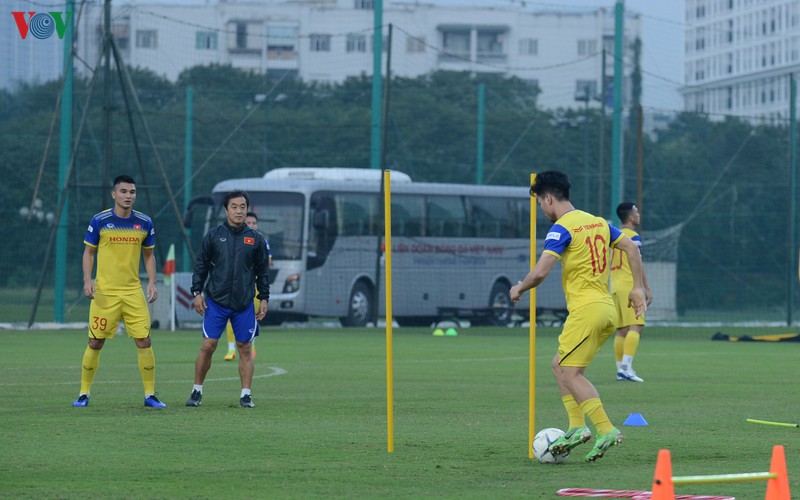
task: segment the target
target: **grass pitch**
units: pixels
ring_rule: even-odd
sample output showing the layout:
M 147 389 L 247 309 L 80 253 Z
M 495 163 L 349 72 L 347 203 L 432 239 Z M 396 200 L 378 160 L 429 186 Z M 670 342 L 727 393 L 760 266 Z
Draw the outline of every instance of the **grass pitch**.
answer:
M 650 489 L 658 449 L 670 448 L 676 476 L 768 471 L 772 445 L 785 444 L 791 490 L 800 495 L 800 430 L 745 423 L 747 417 L 794 423 L 800 418 L 798 344 L 711 342 L 714 329 L 646 328 L 635 367 L 646 383 L 616 382 L 611 343 L 606 344 L 587 374 L 600 392 L 611 420 L 625 433 L 626 440 L 595 464 L 581 462 L 589 446 L 580 447 L 564 465 L 542 465 L 527 458 L 528 329 L 461 329 L 457 337 L 433 337 L 429 329 L 394 329 L 395 452 L 387 453 L 385 340 L 382 329 L 265 329 L 257 341 L 256 377 L 253 388 L 254 409 L 240 409 L 237 364 L 223 361 L 224 345 L 216 353 L 199 409 L 183 406 L 191 389 L 194 361 L 200 341 L 199 331 L 153 331 L 159 398 L 169 405 L 165 410 L 145 409 L 133 341 L 122 336 L 106 342 L 88 408 L 71 408 L 79 388 L 80 362 L 86 342 L 85 331 L 3 332 L 3 362 L 1 367 L 0 496 L 8 498 L 419 498 L 555 498 L 559 488 Z M 538 329 L 536 427 L 565 427 L 567 421 L 548 365 L 556 346 L 557 328 Z M 677 486 L 678 494 L 733 495 L 740 499 L 763 499 L 766 483 Z M 622 427 L 626 415 L 640 412 L 650 424 L 646 427 Z M 785 329 L 764 329 L 763 333 L 785 333 Z

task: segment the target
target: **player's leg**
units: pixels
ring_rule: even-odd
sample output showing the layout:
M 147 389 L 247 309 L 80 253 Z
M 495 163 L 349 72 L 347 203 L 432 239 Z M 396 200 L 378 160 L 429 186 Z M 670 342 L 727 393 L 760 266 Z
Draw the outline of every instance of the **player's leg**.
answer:
M 143 292 L 129 294 L 122 298 L 122 316 L 128 336 L 134 339 L 137 349 L 137 359 L 144 390 L 144 406 L 163 409 L 166 405 L 157 399 L 155 392 L 155 360 L 151 337 L 151 325 L 148 305 Z
M 234 360 L 236 357 L 236 344 L 232 326 L 229 321 L 226 326 L 226 330 L 228 346 L 228 351 L 224 358 L 225 361 Z
M 203 383 L 212 363 L 213 355 L 217 347 L 219 340 L 232 313 L 233 312 L 229 309 L 219 305 L 209 298 L 206 298 L 207 308 L 203 317 L 203 323 L 202 327 L 203 337 L 200 350 L 196 359 L 195 367 L 194 386 L 185 406 L 199 406 L 202 399 Z
M 591 431 L 586 427 L 584 414 L 574 397 L 563 383 L 560 376 L 557 372 L 560 371 L 559 362 L 559 354 L 555 354 L 551 366 L 555 376 L 562 398 L 561 398 L 569 419 L 569 426 L 564 436 L 551 443 L 549 450 L 553 455 L 563 455 L 569 452 L 575 447 L 590 440 L 591 438 Z
M 619 313 L 620 319 L 618 324 L 628 325 L 626 335 L 623 344 L 623 353 L 618 374 L 625 380 L 637 382 L 643 382 L 643 379 L 639 377 L 633 369 L 633 359 L 636 354 L 640 340 L 640 336 L 644 326 L 645 321 L 644 316 L 637 318 L 635 312 L 632 308 L 627 307 Z
M 587 305 L 571 313 L 562 335 L 566 334 L 564 341 L 559 336 L 559 349 L 560 359 L 558 365 L 554 367 L 554 372 L 566 389 L 571 393 L 583 412 L 590 420 L 596 429 L 598 436 L 594 447 L 585 458 L 589 462 L 601 457 L 609 447 L 622 441 L 622 434 L 614 427 L 605 411 L 599 394 L 595 387 L 585 376 L 585 371 L 601 347 L 614 332 L 615 311 L 611 304 L 596 303 Z
M 72 405 L 76 407 L 84 407 L 88 405 L 93 381 L 99 365 L 100 352 L 106 339 L 114 337 L 121 314 L 121 303 L 118 297 L 96 294 L 90 305 L 88 336 L 88 344 L 83 354 L 81 366 L 81 386 L 79 396 Z
M 620 381 L 626 380 L 621 372 L 621 368 L 624 348 L 625 338 L 628 332 L 627 327 L 628 323 L 624 322 L 623 308 L 627 308 L 627 297 L 623 297 L 619 294 L 615 293 L 612 296 L 614 303 L 617 316 L 616 324 L 618 327 L 614 341 L 614 349 L 616 366 L 617 380 Z
M 254 364 L 252 354 L 252 342 L 258 331 L 258 325 L 253 308 L 247 308 L 232 315 L 231 321 L 236 339 L 239 356 L 239 371 L 242 388 L 240 398 L 240 406 L 245 407 L 254 407 L 251 394 L 251 390 L 254 368 Z
M 644 325 L 637 325 L 639 324 L 629 326 L 629 331 L 624 343 L 624 350 L 622 362 L 622 369 L 625 373 L 628 380 L 639 382 L 643 382 L 643 379 L 637 376 L 635 371 L 633 369 L 633 359 L 636 354 Z

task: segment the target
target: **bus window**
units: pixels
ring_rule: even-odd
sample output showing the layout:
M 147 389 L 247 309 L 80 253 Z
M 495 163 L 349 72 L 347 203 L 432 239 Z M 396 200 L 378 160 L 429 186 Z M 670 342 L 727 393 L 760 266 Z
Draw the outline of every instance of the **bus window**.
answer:
M 303 212 L 304 197 L 297 193 L 285 193 L 275 192 L 267 194 L 259 192 L 250 192 L 251 204 L 250 210 L 257 214 L 259 221 L 259 229 L 269 241 L 273 260 L 298 260 L 302 258 Z
M 322 266 L 327 258 L 328 254 L 333 246 L 337 235 L 336 208 L 333 196 L 326 192 L 313 193 L 310 202 L 309 236 L 307 266 L 309 270 Z
M 360 236 L 377 235 L 377 230 L 375 226 L 378 216 L 377 197 L 369 194 L 353 193 L 339 193 L 335 194 L 338 234 L 341 236 Z
M 401 194 L 392 196 L 392 233 L 394 236 L 413 237 L 421 237 L 424 233 L 424 213 L 423 209 L 424 205 L 424 198 L 420 195 L 408 195 Z
M 467 225 L 467 219 L 462 198 L 459 196 L 439 196 L 428 198 L 427 212 L 428 230 L 427 235 L 438 237 L 463 237 L 472 236 L 472 228 Z
M 470 197 L 469 202 L 470 206 L 469 210 L 470 214 L 470 218 L 476 232 L 476 236 L 483 238 L 506 238 L 519 237 L 515 228 L 515 222 L 518 227 L 520 221 L 515 217 L 516 211 L 512 209 L 512 204 L 518 204 L 518 201 L 501 198 L 477 197 Z

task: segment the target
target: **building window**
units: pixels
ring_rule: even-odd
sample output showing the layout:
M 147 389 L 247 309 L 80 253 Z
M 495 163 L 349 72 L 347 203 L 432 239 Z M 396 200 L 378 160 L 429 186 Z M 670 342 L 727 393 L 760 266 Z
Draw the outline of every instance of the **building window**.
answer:
M 127 24 L 112 24 L 111 28 L 111 32 L 115 39 L 120 50 L 124 51 L 129 49 L 129 44 L 130 34 L 129 36 L 130 26 Z M 77 42 L 77 31 L 74 36 Z
M 469 31 L 445 31 L 443 34 L 443 48 L 446 53 L 450 55 L 466 58 L 469 58 L 470 54 L 470 35 Z
M 538 39 L 521 39 L 519 42 L 519 51 L 520 55 L 538 55 Z
M 293 26 L 268 25 L 267 30 L 267 58 L 273 60 L 293 60 L 297 58 L 296 45 L 298 28 Z
M 357 34 L 351 33 L 347 34 L 346 43 L 346 52 L 350 53 L 355 52 L 366 52 L 367 43 L 366 40 L 366 36 L 363 34 Z
M 216 32 L 202 31 L 198 31 L 196 34 L 196 49 L 203 50 L 216 50 L 218 47 L 218 40 Z
M 240 22 L 236 23 L 235 42 L 235 47 L 238 49 L 247 49 L 247 23 Z
M 426 44 L 425 37 L 416 37 L 408 36 L 406 40 L 406 53 L 424 53 L 426 50 Z
M 373 0 L 354 0 L 354 8 L 358 10 L 373 10 Z
M 154 30 L 136 30 L 136 47 L 141 48 L 146 48 L 153 49 L 157 48 L 157 32 Z
M 477 46 L 478 56 L 503 56 L 503 49 L 502 34 L 497 32 L 483 32 L 479 31 L 477 37 Z
M 589 39 L 590 40 L 578 40 L 578 56 L 591 56 L 597 54 L 597 41 Z
M 259 36 L 264 26 L 260 23 L 242 20 L 236 20 L 228 23 L 227 28 L 227 42 L 228 50 L 235 53 L 260 53 L 263 49 L 263 37 Z
M 323 34 L 311 34 L 310 37 L 310 50 L 313 52 L 330 52 L 331 40 L 331 35 Z
M 584 102 L 593 100 L 597 94 L 597 82 L 593 80 L 577 80 L 576 83 L 574 99 L 577 101 Z

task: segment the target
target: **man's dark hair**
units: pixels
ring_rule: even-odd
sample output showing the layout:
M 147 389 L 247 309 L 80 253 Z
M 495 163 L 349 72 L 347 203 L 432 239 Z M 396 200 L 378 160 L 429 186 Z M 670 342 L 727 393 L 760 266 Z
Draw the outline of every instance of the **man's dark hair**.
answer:
M 616 213 L 622 223 L 624 223 L 627 221 L 631 214 L 635 205 L 633 202 L 621 202 L 616 209 Z
M 246 217 L 251 217 L 258 221 L 258 217 L 255 212 L 249 211 L 248 211 L 246 215 Z
M 538 196 L 549 194 L 559 201 L 568 201 L 569 197 L 570 183 L 566 174 L 559 171 L 546 171 L 537 174 L 534 183 L 530 189 L 530 194 Z
M 247 207 L 250 207 L 249 196 L 244 191 L 240 190 L 235 190 L 228 193 L 225 197 L 223 201 L 223 205 L 227 210 L 230 199 L 241 197 L 245 199 Z
M 124 182 L 125 183 L 136 184 L 134 179 L 131 176 L 127 175 L 118 175 L 114 180 L 113 186 L 115 187 L 119 184 Z

